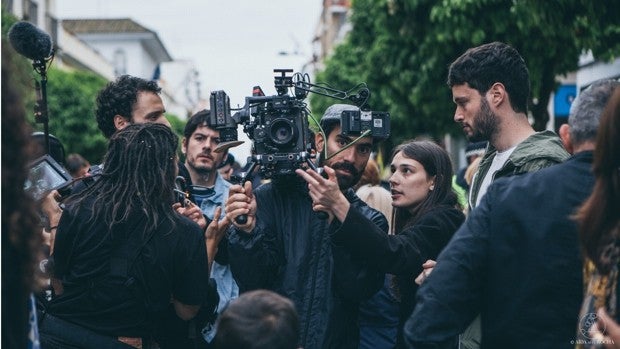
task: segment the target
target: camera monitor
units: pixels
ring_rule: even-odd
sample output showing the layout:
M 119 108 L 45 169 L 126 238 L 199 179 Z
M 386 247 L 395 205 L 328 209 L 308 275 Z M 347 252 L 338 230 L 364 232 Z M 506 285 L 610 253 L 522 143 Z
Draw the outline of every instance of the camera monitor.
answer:
M 72 178 L 63 167 L 56 162 L 51 156 L 47 154 L 31 162 L 28 177 L 24 185 L 24 191 L 30 195 L 36 201 L 40 200 L 52 191 L 63 187 L 71 182 Z

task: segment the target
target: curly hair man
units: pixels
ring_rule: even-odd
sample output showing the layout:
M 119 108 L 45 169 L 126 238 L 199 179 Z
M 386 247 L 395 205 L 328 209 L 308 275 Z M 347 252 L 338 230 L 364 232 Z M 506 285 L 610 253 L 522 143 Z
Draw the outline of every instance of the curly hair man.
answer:
M 97 96 L 96 117 L 99 127 L 106 138 L 110 138 L 115 132 L 124 128 L 129 124 L 151 122 L 163 124 L 170 127 L 170 124 L 164 115 L 165 109 L 163 102 L 160 96 L 161 89 L 155 81 L 149 81 L 136 77 L 128 75 L 123 75 L 107 85 Z

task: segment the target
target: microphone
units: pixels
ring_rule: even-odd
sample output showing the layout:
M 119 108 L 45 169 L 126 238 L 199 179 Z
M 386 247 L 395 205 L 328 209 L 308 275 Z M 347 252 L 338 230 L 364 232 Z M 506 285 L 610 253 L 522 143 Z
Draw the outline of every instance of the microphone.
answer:
M 10 43 L 18 53 L 30 59 L 37 61 L 43 61 L 52 55 L 52 41 L 50 35 L 40 29 L 31 23 L 24 21 L 20 21 L 11 26 L 8 33 Z

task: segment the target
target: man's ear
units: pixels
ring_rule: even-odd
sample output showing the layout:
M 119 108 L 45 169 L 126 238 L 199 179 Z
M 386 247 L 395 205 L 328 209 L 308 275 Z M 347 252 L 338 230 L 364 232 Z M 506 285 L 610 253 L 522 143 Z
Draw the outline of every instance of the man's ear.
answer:
M 507 93 L 505 87 L 502 83 L 497 82 L 492 85 L 487 94 L 490 96 L 490 105 L 494 106 L 495 108 L 499 108 L 500 105 L 504 102 L 508 102 Z
M 114 121 L 114 125 L 117 131 L 121 130 L 130 124 L 130 121 L 126 118 L 122 116 L 117 114 L 116 116 L 115 114 L 113 121 Z
M 184 155 L 186 154 L 187 150 L 187 138 L 183 137 L 181 143 L 181 150 Z
M 573 147 L 571 138 L 570 133 L 570 126 L 567 124 L 562 124 L 559 129 L 559 135 L 561 139 L 562 143 L 564 147 L 567 151 L 568 152 L 572 154 L 573 152 Z
M 324 138 L 322 133 L 321 132 L 317 132 L 315 135 L 315 142 L 316 150 L 319 154 L 323 153 L 324 147 Z

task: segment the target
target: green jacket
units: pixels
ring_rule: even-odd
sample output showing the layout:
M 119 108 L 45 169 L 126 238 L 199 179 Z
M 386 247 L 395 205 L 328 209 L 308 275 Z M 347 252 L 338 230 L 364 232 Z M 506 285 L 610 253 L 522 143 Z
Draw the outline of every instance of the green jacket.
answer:
M 571 155 L 564 148 L 560 139 L 555 132 L 547 130 L 533 134 L 518 145 L 512 153 L 502 168 L 493 175 L 493 181 L 498 178 L 530 172 L 533 172 L 552 165 L 563 162 Z M 469 206 L 473 209 L 477 200 L 477 196 L 482 182 L 490 167 L 497 151 L 490 143 L 480 163 L 479 168 L 472 181 L 469 197 Z

